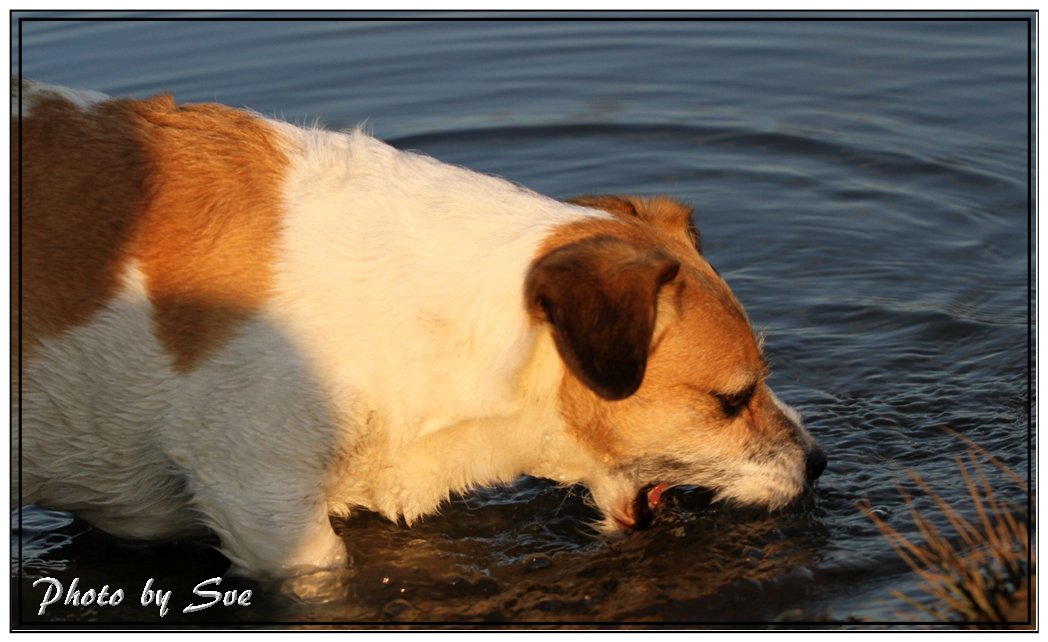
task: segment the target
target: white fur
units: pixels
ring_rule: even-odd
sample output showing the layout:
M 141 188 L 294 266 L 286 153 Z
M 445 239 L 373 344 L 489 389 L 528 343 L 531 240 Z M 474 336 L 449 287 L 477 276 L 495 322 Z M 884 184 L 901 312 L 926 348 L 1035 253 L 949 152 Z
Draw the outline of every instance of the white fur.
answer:
M 298 162 L 287 189 L 289 206 L 278 286 L 269 317 L 309 365 L 310 374 L 342 419 L 337 429 L 340 452 L 348 453 L 338 469 L 345 472 L 329 499 L 339 513 L 356 504 L 411 522 L 431 511 L 452 492 L 475 485 L 510 480 L 537 467 L 545 455 L 543 428 L 560 425 L 555 395 L 564 368 L 545 330 L 529 322 L 524 308 L 522 283 L 539 244 L 557 224 L 602 214 L 565 205 L 502 181 L 392 148 L 358 131 L 347 135 L 310 131 L 298 132 Z M 362 481 L 361 467 L 372 472 Z

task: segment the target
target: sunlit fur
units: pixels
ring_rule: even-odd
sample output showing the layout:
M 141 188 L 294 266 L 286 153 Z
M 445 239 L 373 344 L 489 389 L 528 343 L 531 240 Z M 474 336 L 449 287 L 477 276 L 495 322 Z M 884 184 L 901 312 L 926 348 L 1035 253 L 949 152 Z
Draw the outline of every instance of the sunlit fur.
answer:
M 806 460 L 820 447 L 802 426 L 799 413 L 779 400 L 765 383 L 768 372 L 762 353 L 762 341 L 755 334 L 743 309 L 723 280 L 697 250 L 698 235 L 688 224 L 691 209 L 667 198 L 604 197 L 578 199 L 615 214 L 614 220 L 584 221 L 559 230 L 549 243 L 555 247 L 576 239 L 611 233 L 631 240 L 635 245 L 668 252 L 682 264 L 675 278 L 661 288 L 658 300 L 658 320 L 653 334 L 645 379 L 635 394 L 621 401 L 606 402 L 568 373 L 562 382 L 561 403 L 569 433 L 608 467 L 585 480 L 606 517 L 601 526 L 608 533 L 636 523 L 634 499 L 640 487 L 659 482 L 712 488 L 715 499 L 777 508 L 796 498 L 807 487 Z M 711 393 L 732 391 L 756 382 L 750 401 L 733 416 L 726 416 L 719 401 Z
M 589 486 L 607 532 L 636 526 L 635 501 L 644 486 L 656 483 L 706 485 L 726 499 L 772 507 L 784 505 L 805 490 L 805 454 L 817 447 L 794 413 L 765 387 L 766 367 L 743 309 L 700 253 L 689 209 L 670 199 L 591 198 L 564 204 L 504 181 L 392 148 L 359 131 L 341 133 L 302 128 L 216 105 L 179 106 L 166 96 L 135 102 L 31 84 L 11 100 L 23 106 L 21 200 L 23 248 L 21 454 L 16 500 L 76 512 L 105 530 L 126 537 L 161 539 L 212 530 L 238 569 L 261 577 L 344 563 L 345 552 L 328 519 L 364 508 L 410 524 L 437 509 L 451 494 L 529 474 Z M 729 418 L 714 395 L 756 382 L 752 399 Z M 618 368 L 619 346 L 591 339 L 605 333 L 629 342 L 630 367 Z M 594 329 L 573 315 L 589 305 L 612 311 Z M 577 283 L 601 286 L 600 298 Z

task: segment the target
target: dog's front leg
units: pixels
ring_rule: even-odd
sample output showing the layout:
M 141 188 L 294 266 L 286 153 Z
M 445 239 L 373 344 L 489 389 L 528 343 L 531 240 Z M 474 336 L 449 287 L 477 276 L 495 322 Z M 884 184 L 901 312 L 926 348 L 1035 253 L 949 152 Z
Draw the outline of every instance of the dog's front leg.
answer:
M 284 577 L 319 569 L 343 566 L 347 560 L 345 545 L 334 532 L 329 518 L 326 499 L 318 484 L 312 484 L 293 472 L 282 475 L 274 468 L 257 467 L 253 470 L 237 470 L 240 466 L 232 464 L 215 475 L 198 470 L 191 473 L 189 486 L 193 496 L 193 503 L 206 525 L 219 536 L 223 553 L 233 561 L 236 570 L 257 577 Z

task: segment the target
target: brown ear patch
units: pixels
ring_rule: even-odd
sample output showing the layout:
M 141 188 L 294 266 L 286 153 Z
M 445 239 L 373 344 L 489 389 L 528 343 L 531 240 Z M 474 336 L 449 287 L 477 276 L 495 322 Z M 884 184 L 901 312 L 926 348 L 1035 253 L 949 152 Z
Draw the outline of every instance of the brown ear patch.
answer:
M 525 291 L 530 310 L 552 325 L 555 344 L 568 369 L 592 390 L 608 400 L 622 399 L 634 393 L 642 384 L 656 316 L 657 294 L 660 287 L 675 277 L 680 266 L 679 262 L 658 249 L 646 249 L 634 243 L 611 236 L 595 236 L 567 244 L 553 250 L 535 262 L 527 277 Z
M 663 196 L 648 197 L 625 195 L 586 195 L 568 199 L 569 203 L 602 210 L 624 219 L 635 218 L 654 226 L 687 242 L 701 253 L 701 238 L 693 220 L 693 208 L 677 200 Z

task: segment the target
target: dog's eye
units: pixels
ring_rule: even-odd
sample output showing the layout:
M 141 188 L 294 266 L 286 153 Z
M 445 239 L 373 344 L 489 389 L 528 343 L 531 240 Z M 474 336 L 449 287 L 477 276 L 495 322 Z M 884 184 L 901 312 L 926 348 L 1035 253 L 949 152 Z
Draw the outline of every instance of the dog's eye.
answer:
M 712 393 L 715 398 L 720 402 L 723 412 L 729 416 L 735 416 L 747 406 L 754 392 L 754 388 L 749 388 L 745 390 L 737 393 Z

